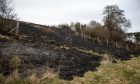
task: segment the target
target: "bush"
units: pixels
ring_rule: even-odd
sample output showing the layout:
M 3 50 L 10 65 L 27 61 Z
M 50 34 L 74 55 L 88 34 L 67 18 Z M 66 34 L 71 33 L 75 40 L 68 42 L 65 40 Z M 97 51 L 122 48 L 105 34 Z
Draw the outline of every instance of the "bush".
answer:
M 14 55 L 10 60 L 9 63 L 10 68 L 14 70 L 17 69 L 18 66 L 20 65 L 21 61 L 19 57 Z

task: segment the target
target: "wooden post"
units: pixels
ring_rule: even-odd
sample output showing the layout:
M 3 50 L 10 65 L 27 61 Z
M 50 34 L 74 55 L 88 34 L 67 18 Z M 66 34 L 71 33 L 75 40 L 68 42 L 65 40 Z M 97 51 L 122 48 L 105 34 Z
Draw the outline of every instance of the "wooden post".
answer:
M 86 42 L 86 35 L 84 35 L 84 39 Z
M 84 39 L 86 42 L 86 35 L 84 35 Z
M 90 40 L 91 38 L 90 33 L 88 37 Z
M 93 43 L 94 45 L 94 39 L 92 39 Z
M 97 39 L 98 43 L 100 43 L 99 40 L 100 42 L 99 36 Z
M 107 46 L 108 44 L 108 37 L 107 39 Z
M 118 48 L 117 44 L 117 40 L 115 43 L 116 48 L 117 46 Z
M 129 52 L 129 47 L 126 43 L 126 48 Z
M 54 27 L 53 32 L 55 35 L 55 29 Z
M 19 33 L 19 22 L 17 20 L 15 30 L 16 35 L 20 34 Z
M 120 48 L 120 43 L 118 43 L 118 48 Z
M 86 43 L 88 40 L 88 35 L 86 35 Z

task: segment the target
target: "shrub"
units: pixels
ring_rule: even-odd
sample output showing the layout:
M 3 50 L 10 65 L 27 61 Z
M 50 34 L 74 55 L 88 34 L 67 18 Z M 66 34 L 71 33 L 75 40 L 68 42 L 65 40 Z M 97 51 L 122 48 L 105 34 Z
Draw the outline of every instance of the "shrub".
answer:
M 10 68 L 14 70 L 17 69 L 18 66 L 20 65 L 21 61 L 19 57 L 15 55 L 10 59 L 9 64 Z

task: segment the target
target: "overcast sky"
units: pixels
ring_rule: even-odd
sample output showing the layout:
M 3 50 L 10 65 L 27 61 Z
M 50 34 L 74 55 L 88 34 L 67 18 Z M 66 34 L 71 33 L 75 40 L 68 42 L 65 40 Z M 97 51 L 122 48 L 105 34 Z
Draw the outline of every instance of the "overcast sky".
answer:
M 82 23 L 88 23 L 92 20 L 99 21 L 97 22 L 102 22 L 103 17 L 102 13 L 105 6 L 108 5 L 118 5 L 120 8 L 121 9 L 125 10 L 125 14 L 127 18 L 127 19 L 131 20 L 132 24 L 132 29 L 129 29 L 129 32 L 139 31 L 140 33 L 140 23 L 139 25 L 140 19 L 140 0 L 14 0 L 14 4 L 15 10 L 18 14 L 18 18 L 19 16 L 20 20 L 30 22 L 49 25 L 64 23 L 76 22 L 78 21 Z

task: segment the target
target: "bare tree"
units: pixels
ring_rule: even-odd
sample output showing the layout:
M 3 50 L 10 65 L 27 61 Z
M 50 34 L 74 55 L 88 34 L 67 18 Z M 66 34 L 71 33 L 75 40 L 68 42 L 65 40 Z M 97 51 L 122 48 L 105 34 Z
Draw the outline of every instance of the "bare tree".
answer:
M 17 20 L 17 15 L 14 11 L 13 7 L 12 6 L 12 1 L 14 0 L 0 0 L 0 27 L 2 27 L 0 30 L 1 33 L 2 31 L 4 35 L 6 33 L 10 33 L 14 32 L 17 36 L 19 33 L 19 22 L 17 21 L 18 19 Z
M 14 11 L 11 5 L 12 1 L 13 0 L 0 0 L 0 16 L 1 18 L 12 19 L 18 19 L 16 17 L 17 15 Z
M 92 20 L 91 22 L 90 20 L 89 27 L 94 28 L 101 27 L 101 24 L 97 22 Z
M 106 6 L 104 11 L 103 14 L 105 15 L 103 20 L 104 22 L 105 27 L 112 31 L 112 30 L 119 31 L 124 30 L 132 26 L 131 25 L 131 24 L 129 20 L 127 20 L 124 14 L 124 11 L 120 9 L 117 5 L 110 5 L 112 6 L 108 5 L 110 6 Z
M 120 9 L 117 5 L 108 5 L 110 6 L 106 6 L 103 13 L 104 15 L 103 22 L 104 20 L 104 27 L 110 31 L 110 35 L 109 36 L 110 40 L 113 40 L 114 39 L 113 35 L 115 35 L 111 32 L 115 32 L 118 33 L 115 38 L 117 38 L 118 41 L 123 39 L 121 38 L 124 37 L 123 40 L 125 40 L 126 36 L 125 38 L 126 34 L 125 36 L 125 30 L 126 30 L 131 27 L 131 24 L 129 20 L 127 20 L 124 14 L 124 11 Z M 120 36 L 121 35 L 123 36 Z

